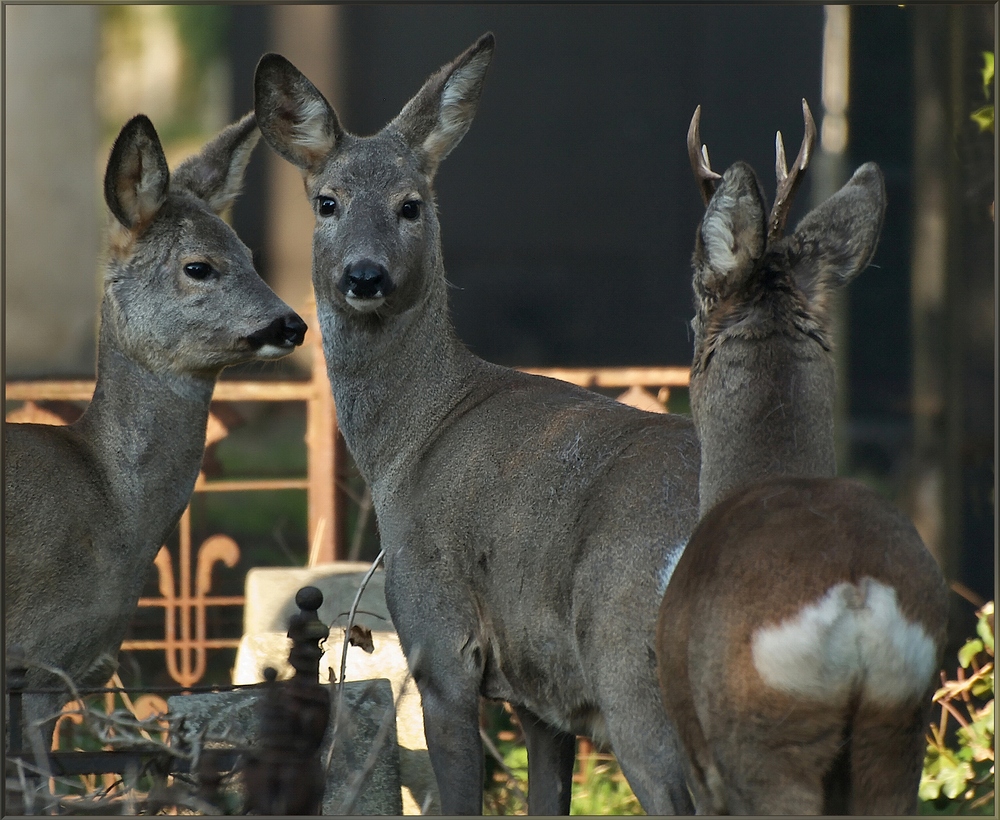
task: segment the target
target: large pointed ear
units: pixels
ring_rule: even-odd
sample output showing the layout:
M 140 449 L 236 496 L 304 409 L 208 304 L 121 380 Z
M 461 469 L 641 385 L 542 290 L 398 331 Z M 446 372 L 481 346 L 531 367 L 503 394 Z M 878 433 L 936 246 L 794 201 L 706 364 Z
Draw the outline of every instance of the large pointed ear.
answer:
M 281 156 L 305 172 L 314 171 L 333 150 L 344 133 L 334 110 L 314 85 L 285 58 L 278 54 L 270 53 L 264 55 L 258 63 L 254 78 L 255 110 L 260 128 L 266 142 Z
M 791 251 L 792 269 L 797 283 L 812 303 L 820 301 L 829 289 L 845 285 L 867 267 L 875 252 L 884 220 L 886 198 L 883 174 L 874 162 L 862 165 L 839 191 L 805 216 L 788 239 Z
M 475 115 L 485 76 L 494 52 L 495 39 L 492 33 L 486 33 L 461 55 L 431 76 L 390 125 L 401 133 L 409 146 L 423 156 L 422 171 L 432 178 L 438 165 L 461 140 L 468 130 Z
M 107 205 L 120 224 L 132 232 L 138 233 L 151 221 L 165 200 L 170 180 L 169 170 L 160 141 L 151 121 L 144 115 L 139 114 L 128 121 L 117 137 L 111 151 L 104 179 L 104 194 Z
M 171 184 L 175 188 L 183 188 L 204 201 L 217 214 L 223 214 L 237 197 L 243 184 L 244 174 L 252 152 L 260 137 L 253 112 L 249 113 L 225 129 L 203 147 L 198 154 L 187 159 L 174 171 Z
M 699 297 L 717 295 L 720 289 L 750 273 L 765 250 L 766 242 L 766 207 L 759 182 L 752 168 L 747 163 L 737 162 L 725 172 L 708 204 L 697 233 L 693 261 L 695 290 Z

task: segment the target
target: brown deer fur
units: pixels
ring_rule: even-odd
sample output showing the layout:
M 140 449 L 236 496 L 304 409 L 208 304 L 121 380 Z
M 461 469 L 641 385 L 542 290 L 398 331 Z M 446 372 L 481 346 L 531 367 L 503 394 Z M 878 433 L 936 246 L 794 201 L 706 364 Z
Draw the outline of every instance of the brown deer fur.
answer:
M 700 814 L 914 814 L 932 689 L 945 638 L 946 592 L 941 573 L 910 522 L 875 492 L 856 482 L 835 477 L 833 442 L 834 371 L 830 347 L 827 295 L 866 268 L 876 247 L 885 208 L 882 174 L 872 162 L 861 167 L 839 192 L 808 214 L 789 237 L 769 230 L 760 186 L 750 166 L 737 162 L 718 182 L 697 233 L 693 263 L 696 310 L 691 392 L 693 414 L 701 445 L 700 519 L 667 587 L 659 614 L 657 647 L 663 698 L 687 752 L 688 779 Z M 702 172 L 700 184 L 719 178 Z

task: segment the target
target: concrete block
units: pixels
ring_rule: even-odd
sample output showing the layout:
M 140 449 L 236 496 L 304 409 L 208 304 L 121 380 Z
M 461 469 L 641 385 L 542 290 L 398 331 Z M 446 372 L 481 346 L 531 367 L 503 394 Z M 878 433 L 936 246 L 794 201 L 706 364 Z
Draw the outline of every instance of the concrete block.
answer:
M 323 814 L 398 815 L 402 813 L 399 767 L 399 754 L 395 732 L 394 700 L 390 683 L 385 679 L 348 682 L 344 687 L 343 710 L 339 722 L 335 718 L 337 695 L 333 693 L 330 723 L 321 751 L 321 760 L 325 762 L 333 746 L 322 807 Z M 206 747 L 252 747 L 260 744 L 260 703 L 263 693 L 259 690 L 239 691 L 176 696 L 167 699 L 171 716 L 184 718 L 179 739 L 189 742 L 203 733 Z M 337 741 L 333 742 L 335 721 Z

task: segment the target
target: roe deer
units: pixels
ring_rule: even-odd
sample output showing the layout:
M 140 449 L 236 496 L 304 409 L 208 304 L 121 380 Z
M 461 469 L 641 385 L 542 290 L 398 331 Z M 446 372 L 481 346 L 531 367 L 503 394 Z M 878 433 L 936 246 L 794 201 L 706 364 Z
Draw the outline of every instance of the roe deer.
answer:
M 316 213 L 312 269 L 320 328 L 341 430 L 363 476 L 370 484 L 385 556 L 386 600 L 422 698 L 428 747 L 445 814 L 482 813 L 483 750 L 479 732 L 480 697 L 509 701 L 525 731 L 529 765 L 529 810 L 533 813 L 568 813 L 576 733 L 610 744 L 643 807 L 652 814 L 691 810 L 675 733 L 666 718 L 658 690 L 653 639 L 663 580 L 697 519 L 698 448 L 689 419 L 644 412 L 569 384 L 497 366 L 477 358 L 457 339 L 450 320 L 433 183 L 436 168 L 469 129 L 495 45 L 489 33 L 428 79 L 397 117 L 372 137 L 346 133 L 333 109 L 311 82 L 279 54 L 264 55 L 255 77 L 255 108 L 265 141 L 303 172 L 306 194 Z
M 688 777 L 699 812 L 754 814 L 915 814 L 934 679 L 945 639 L 946 591 L 941 573 L 911 523 L 887 502 L 858 482 L 835 477 L 833 430 L 834 367 L 830 351 L 829 291 L 857 277 L 874 255 L 886 204 L 882 174 L 874 163 L 862 165 L 840 191 L 806 215 L 791 235 L 782 236 L 791 196 L 806 167 L 815 130 L 805 101 L 806 138 L 792 171 L 787 173 L 779 132 L 777 140 L 779 190 L 769 220 L 759 182 L 750 166 L 736 162 L 721 178 L 711 170 L 698 136 L 698 110 L 689 133 L 689 151 L 708 206 L 696 236 L 693 260 L 696 309 L 690 403 L 701 446 L 700 518 L 663 598 L 656 640 L 664 701 L 687 751 Z
M 123 127 L 111 151 L 104 181 L 104 196 L 111 212 L 94 396 L 82 418 L 68 427 L 27 424 L 5 424 L 5 561 L 6 645 L 21 644 L 28 660 L 59 667 L 81 686 L 103 686 L 115 669 L 117 652 L 155 555 L 186 507 L 201 466 L 211 397 L 218 374 L 227 364 L 281 358 L 303 341 L 306 325 L 257 275 L 247 248 L 220 216 L 235 198 L 259 133 L 252 112 L 226 129 L 170 175 L 156 131 L 147 117 L 138 114 Z M 25 697 L 25 719 L 41 724 L 47 747 L 56 710 L 66 698 L 54 694 Z M 26 687 L 61 688 L 63 681 L 39 668 L 30 667 Z

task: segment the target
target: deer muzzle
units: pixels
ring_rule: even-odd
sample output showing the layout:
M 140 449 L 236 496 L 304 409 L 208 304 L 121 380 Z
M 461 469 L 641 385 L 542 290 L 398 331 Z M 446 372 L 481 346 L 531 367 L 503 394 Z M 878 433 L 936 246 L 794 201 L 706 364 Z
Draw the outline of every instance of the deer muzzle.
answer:
M 352 307 L 362 311 L 374 310 L 396 288 L 386 268 L 382 265 L 371 260 L 365 259 L 347 265 L 337 287 Z
M 304 340 L 307 327 L 306 323 L 293 311 L 274 320 L 270 324 L 247 337 L 247 340 L 260 358 L 275 358 L 285 355 L 293 348 L 302 344 Z

